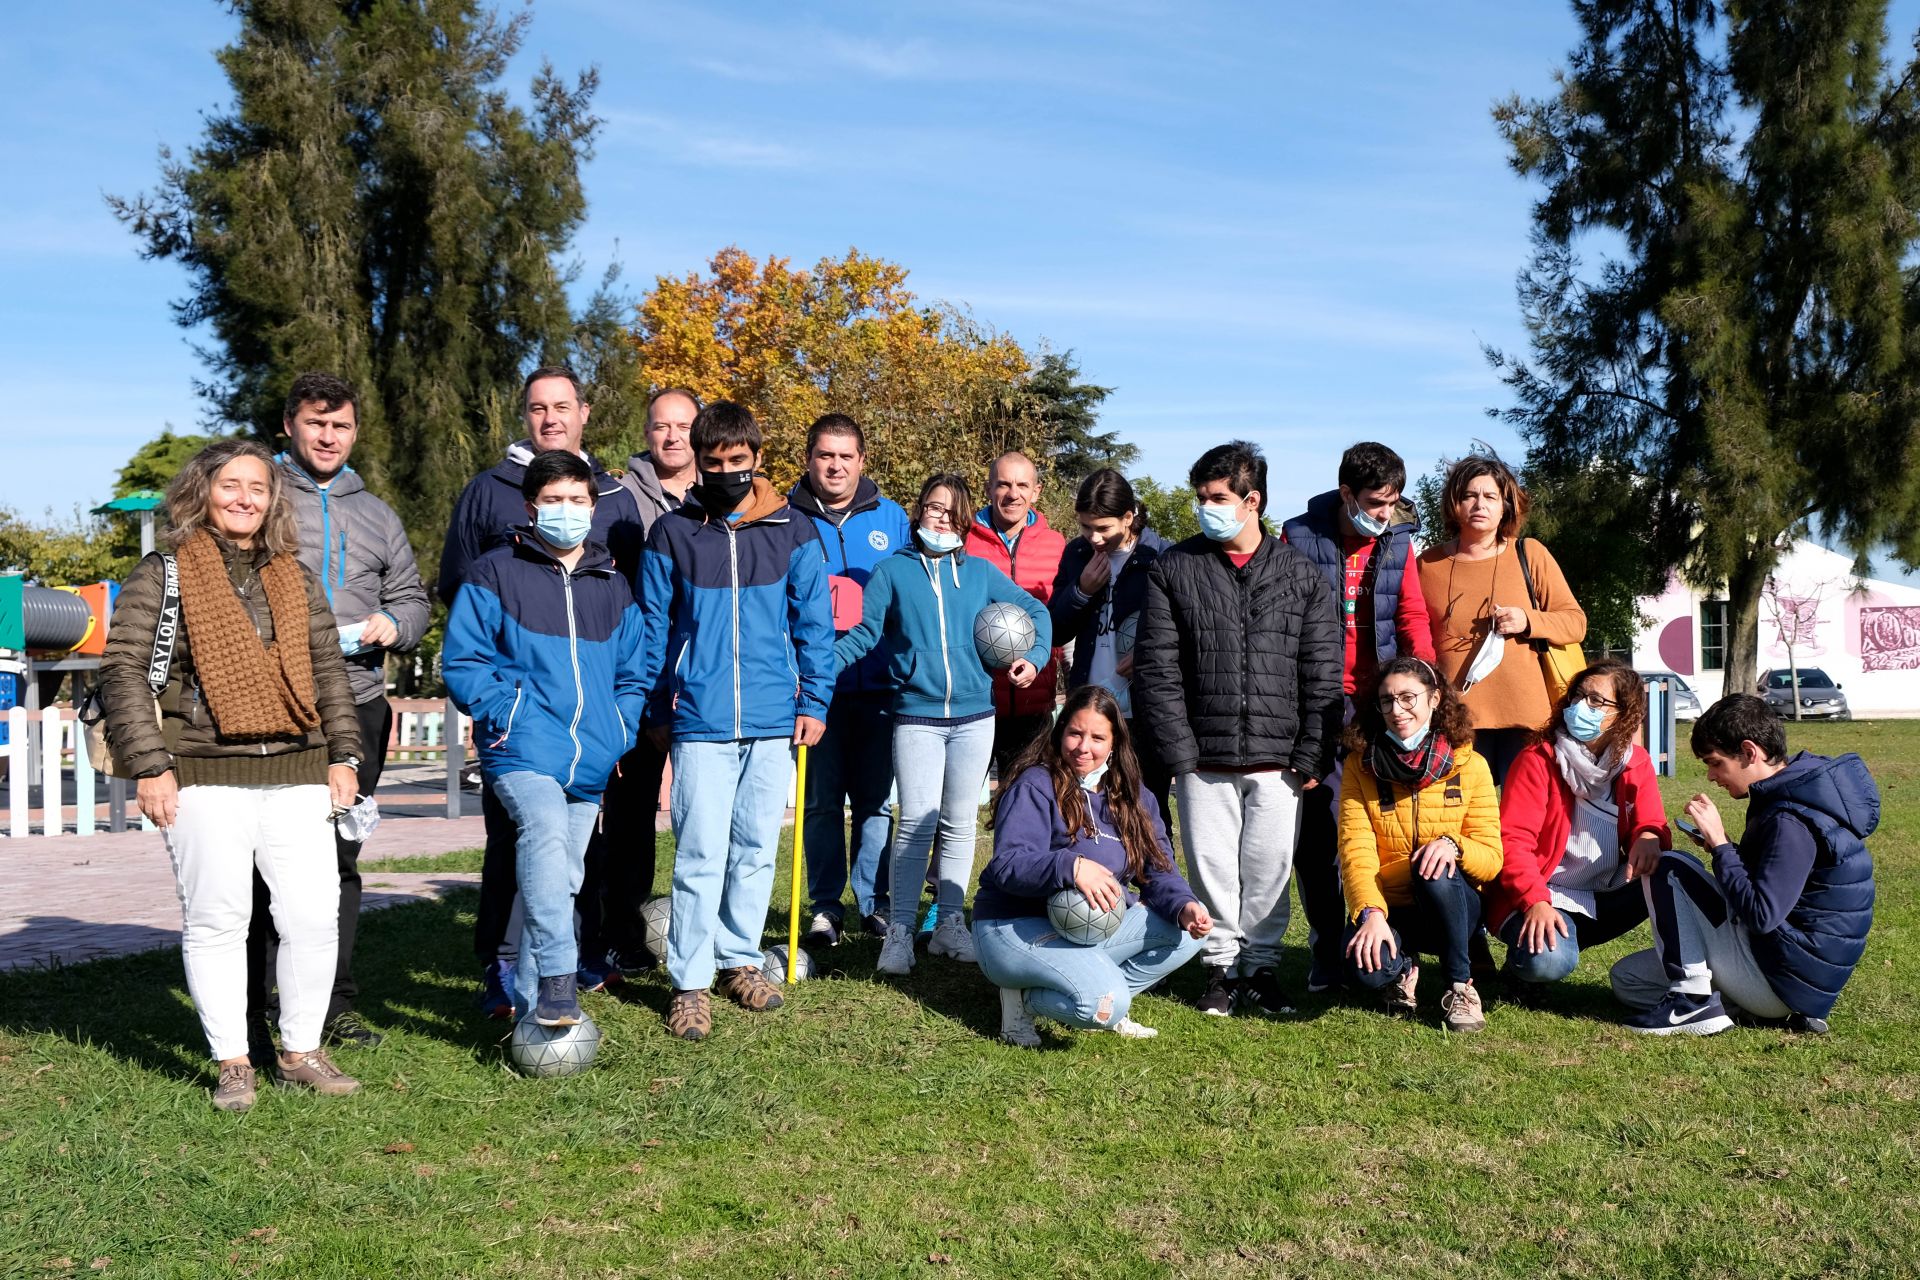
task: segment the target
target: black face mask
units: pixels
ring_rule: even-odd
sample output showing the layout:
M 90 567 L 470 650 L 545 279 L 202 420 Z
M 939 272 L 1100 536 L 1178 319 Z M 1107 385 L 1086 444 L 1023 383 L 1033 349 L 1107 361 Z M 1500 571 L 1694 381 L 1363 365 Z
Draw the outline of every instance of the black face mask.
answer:
M 734 471 L 712 471 L 700 469 L 698 483 L 693 487 L 695 495 L 707 509 L 718 514 L 730 514 L 753 488 L 754 473 L 751 469 Z

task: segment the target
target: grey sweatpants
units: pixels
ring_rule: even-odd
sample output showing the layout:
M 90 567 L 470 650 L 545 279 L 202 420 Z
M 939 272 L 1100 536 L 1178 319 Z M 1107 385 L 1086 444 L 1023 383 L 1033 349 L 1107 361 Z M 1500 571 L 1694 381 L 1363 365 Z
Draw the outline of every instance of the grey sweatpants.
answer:
M 1289 921 L 1290 903 L 1287 891 L 1302 814 L 1300 779 L 1290 771 L 1275 769 L 1249 773 L 1193 771 L 1176 776 L 1175 787 L 1191 885 L 1214 919 L 1214 927 L 1204 940 L 1200 963 L 1248 974 L 1275 963 Z

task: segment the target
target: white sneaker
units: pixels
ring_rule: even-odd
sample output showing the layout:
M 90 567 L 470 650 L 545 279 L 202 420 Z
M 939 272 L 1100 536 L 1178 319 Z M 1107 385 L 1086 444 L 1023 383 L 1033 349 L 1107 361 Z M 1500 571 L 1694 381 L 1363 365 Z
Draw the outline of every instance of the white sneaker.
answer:
M 970 931 L 962 915 L 957 912 L 950 916 L 944 914 L 934 928 L 929 946 L 930 955 L 946 956 L 960 962 L 972 964 L 977 963 L 975 947 Z
M 1116 1033 L 1126 1038 L 1147 1039 L 1155 1037 L 1159 1034 L 1157 1029 L 1140 1024 L 1129 1017 L 1124 1017 L 1111 1029 Z
M 1001 1040 L 1015 1047 L 1038 1048 L 1042 1042 L 1032 1017 L 1024 1005 L 1024 992 L 1017 989 L 1000 988 L 1002 1018 Z
M 908 926 L 896 924 L 889 926 L 876 967 L 878 973 L 897 976 L 905 976 L 911 972 L 914 961 L 914 939 L 912 930 Z

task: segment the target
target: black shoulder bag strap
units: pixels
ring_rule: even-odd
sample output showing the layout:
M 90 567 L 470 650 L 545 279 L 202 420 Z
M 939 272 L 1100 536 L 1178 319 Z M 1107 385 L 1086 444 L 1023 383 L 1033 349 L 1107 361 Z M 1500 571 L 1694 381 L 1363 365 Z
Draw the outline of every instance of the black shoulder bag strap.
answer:
M 1536 612 L 1541 611 L 1526 553 L 1526 549 L 1529 539 L 1523 535 L 1515 540 L 1515 549 L 1520 571 L 1531 609 Z M 1550 646 L 1544 641 L 1533 639 L 1527 643 L 1537 651 L 1543 651 Z
M 162 603 L 156 619 L 154 643 L 149 663 L 148 682 L 156 699 L 164 690 L 170 675 L 181 623 L 181 605 L 177 557 L 163 554 L 164 583 Z

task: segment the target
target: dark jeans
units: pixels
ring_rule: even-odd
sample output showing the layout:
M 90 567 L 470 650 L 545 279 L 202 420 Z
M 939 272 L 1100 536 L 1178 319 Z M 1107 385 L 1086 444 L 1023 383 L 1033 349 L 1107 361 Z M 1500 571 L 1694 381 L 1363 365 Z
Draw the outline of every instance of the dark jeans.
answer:
M 1521 728 L 1479 729 L 1474 731 L 1473 750 L 1487 761 L 1495 787 L 1501 787 L 1512 763 L 1531 741 L 1534 729 Z
M 1338 812 L 1345 748 L 1338 750 L 1332 768 L 1318 786 L 1301 794 L 1301 822 L 1292 871 L 1310 932 L 1311 975 L 1330 983 L 1344 972 L 1345 906 L 1338 864 Z M 1345 699 L 1346 719 L 1352 720 L 1353 701 L 1350 696 Z
M 640 910 L 651 895 L 656 872 L 656 822 L 659 796 L 667 759 L 642 732 L 638 744 L 620 759 L 603 795 L 599 820 L 586 852 L 584 879 L 576 901 L 582 956 L 598 959 L 609 951 L 630 952 L 644 948 Z
M 1564 979 L 1576 969 L 1582 949 L 1598 946 L 1628 933 L 1649 917 L 1643 887 L 1637 882 L 1595 895 L 1597 915 L 1592 918 L 1560 910 L 1561 919 L 1570 926 L 1570 936 L 1552 939 L 1551 949 L 1537 952 L 1522 949 L 1518 941 L 1526 912 L 1517 910 L 1504 922 L 1499 935 L 1508 948 L 1505 971 L 1522 982 L 1549 983 Z
M 1037 736 L 1050 728 L 1052 723 L 1051 711 L 1022 716 L 1008 715 L 995 717 L 992 761 L 999 784 L 1003 786 L 1011 782 L 1010 769 L 1014 761 Z
M 1387 916 L 1397 954 L 1371 973 L 1362 970 L 1351 956 L 1346 959 L 1350 980 L 1365 988 L 1379 990 L 1404 974 L 1416 954 L 1436 954 L 1450 984 L 1471 981 L 1468 941 L 1477 929 L 1481 907 L 1479 894 L 1456 868 L 1454 875 L 1429 880 L 1414 872 L 1411 878 L 1414 902 L 1409 905 L 1392 907 Z M 1349 943 L 1357 929 L 1349 924 L 1344 936 Z
M 811 911 L 843 922 L 846 911 L 842 900 L 851 880 L 857 918 L 890 911 L 889 881 L 893 818 L 889 801 L 894 779 L 892 695 L 841 693 L 830 703 L 823 740 L 810 749 L 804 817 L 806 888 Z M 852 839 L 849 843 L 847 810 L 850 806 Z
M 327 1014 L 328 1021 L 351 1009 L 359 991 L 351 971 L 363 885 L 358 866 L 362 845 L 335 837 L 339 875 L 338 944 L 335 979 Z M 258 1020 L 276 1007 L 272 976 L 276 971 L 279 937 L 272 920 L 269 890 L 256 868 L 253 877 L 253 906 L 246 946 L 248 973 L 248 1012 L 250 1020 Z M 363 755 L 358 771 L 358 790 L 362 796 L 374 796 L 383 772 L 393 715 L 391 703 L 382 695 L 356 706 Z
M 1159 750 L 1157 738 L 1144 720 L 1134 716 L 1128 720 L 1130 737 L 1140 769 L 1144 786 L 1155 797 L 1168 830 L 1169 841 L 1178 847 L 1174 821 L 1170 806 L 1172 779 Z
M 474 935 L 474 953 L 484 967 L 499 959 L 498 950 L 508 931 L 514 899 L 518 892 L 516 851 L 518 834 L 517 826 L 491 787 L 483 781 L 481 794 L 485 839 L 483 861 Z

